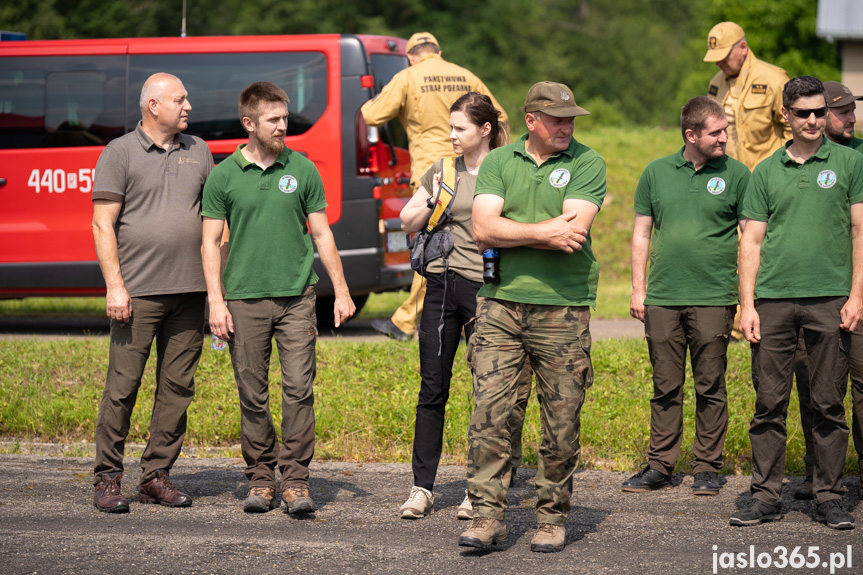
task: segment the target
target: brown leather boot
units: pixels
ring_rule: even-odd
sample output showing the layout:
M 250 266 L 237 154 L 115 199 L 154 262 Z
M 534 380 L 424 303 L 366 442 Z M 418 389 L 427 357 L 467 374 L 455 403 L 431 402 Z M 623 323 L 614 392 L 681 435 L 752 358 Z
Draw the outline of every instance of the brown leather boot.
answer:
M 315 512 L 315 506 L 313 501 L 310 496 L 308 486 L 304 485 L 294 485 L 283 489 L 281 500 L 281 508 L 284 513 L 296 515 L 311 513 Z
M 139 486 L 139 501 L 142 503 L 157 503 L 163 506 L 172 507 L 187 507 L 192 505 L 192 498 L 174 487 L 165 471 L 158 471 L 155 478 Z
M 94 501 L 94 506 L 100 511 L 110 513 L 125 513 L 129 511 L 129 503 L 127 499 L 122 496 L 120 484 L 121 482 L 122 474 L 118 473 L 112 477 L 107 474 L 101 474 L 99 483 L 95 484 Z

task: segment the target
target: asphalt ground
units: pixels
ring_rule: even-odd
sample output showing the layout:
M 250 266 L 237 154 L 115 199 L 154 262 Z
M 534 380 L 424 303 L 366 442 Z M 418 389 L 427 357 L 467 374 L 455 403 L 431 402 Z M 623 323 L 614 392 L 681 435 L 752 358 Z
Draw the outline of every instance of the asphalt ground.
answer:
M 749 500 L 749 476 L 726 476 L 719 496 L 692 496 L 691 477 L 677 475 L 674 487 L 645 494 L 621 494 L 619 485 L 630 474 L 590 470 L 576 472 L 564 551 L 552 554 L 531 553 L 530 540 L 535 530 L 533 469 L 521 469 L 509 495 L 508 536 L 503 543 L 486 551 L 458 547 L 456 539 L 469 522 L 456 520 L 456 508 L 465 494 L 465 468 L 445 466 L 439 471 L 434 514 L 420 520 L 402 520 L 396 512 L 412 486 L 410 465 L 312 462 L 310 488 L 319 510 L 304 520 L 285 515 L 278 509 L 265 514 L 244 514 L 241 503 L 248 490 L 241 459 L 181 457 L 171 474 L 175 484 L 195 498 L 192 508 L 176 509 L 138 503 L 136 496 L 139 468 L 135 458 L 127 458 L 122 492 L 132 500 L 129 514 L 104 514 L 92 507 L 92 458 L 2 454 L 0 464 L 0 574 L 100 574 L 151 573 L 156 574 L 433 573 L 862 573 L 863 545 L 859 530 L 835 531 L 816 521 L 813 503 L 792 500 L 791 491 L 802 479 L 791 477 L 783 492 L 783 520 L 754 527 L 733 527 L 728 524 L 730 514 Z M 863 512 L 855 477 L 847 477 L 845 507 L 863 524 Z M 25 452 L 45 447 L 17 446 Z
M 863 573 L 863 541 L 858 530 L 834 531 L 819 522 L 812 502 L 795 501 L 790 494 L 803 478 L 786 478 L 782 521 L 748 528 L 730 527 L 729 514 L 749 502 L 749 476 L 725 476 L 719 496 L 692 496 L 690 477 L 677 474 L 672 488 L 644 494 L 622 494 L 620 485 L 631 473 L 582 470 L 576 473 L 565 550 L 551 555 L 531 553 L 530 540 L 535 530 L 534 469 L 521 469 L 509 495 L 508 536 L 503 543 L 485 551 L 458 547 L 457 538 L 469 523 L 455 519 L 466 486 L 464 468 L 450 466 L 439 469 L 435 512 L 422 520 L 401 520 L 397 514 L 412 485 L 410 465 L 312 462 L 310 488 L 319 510 L 313 515 L 300 520 L 275 510 L 250 516 L 241 510 L 248 489 L 242 459 L 200 457 L 196 450 L 186 450 L 172 472 L 173 483 L 194 497 L 193 507 L 179 510 L 137 502 L 140 446 L 128 446 L 123 491 L 131 500 L 131 513 L 118 515 L 100 513 L 92 506 L 92 457 L 66 457 L 63 453 L 90 453 L 93 445 L 0 444 L 0 497 L 0 574 L 99 574 L 152 573 L 156 574 L 433 573 Z M 593 339 L 643 336 L 642 325 L 634 320 L 592 320 Z M 848 491 L 843 503 L 863 528 L 863 513 L 856 477 L 847 477 L 844 483 Z M 356 321 L 340 337 L 379 338 L 366 322 Z M 55 327 L 12 333 L 6 337 L 67 337 Z

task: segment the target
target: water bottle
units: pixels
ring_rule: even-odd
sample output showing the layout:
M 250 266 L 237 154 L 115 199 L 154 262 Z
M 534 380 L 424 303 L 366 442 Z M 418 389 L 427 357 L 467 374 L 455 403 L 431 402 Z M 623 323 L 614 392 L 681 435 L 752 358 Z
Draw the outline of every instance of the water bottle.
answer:
M 500 253 L 498 248 L 488 248 L 482 252 L 483 262 L 483 281 L 487 284 L 500 284 Z
M 215 335 L 211 335 L 211 349 L 218 351 L 222 351 L 226 348 L 227 342 L 219 338 Z

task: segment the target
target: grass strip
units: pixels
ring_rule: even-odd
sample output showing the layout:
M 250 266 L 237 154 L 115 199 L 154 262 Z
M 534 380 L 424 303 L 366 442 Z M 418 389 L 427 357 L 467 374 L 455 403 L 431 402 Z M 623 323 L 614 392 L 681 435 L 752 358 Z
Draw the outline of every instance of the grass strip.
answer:
M 325 460 L 406 462 L 410 460 L 416 399 L 419 387 L 417 342 L 319 340 L 316 388 L 316 458 Z M 0 348 L 0 434 L 4 439 L 69 443 L 92 442 L 107 364 L 108 338 L 70 339 L 7 339 Z M 596 377 L 582 412 L 582 467 L 634 472 L 644 460 L 649 437 L 650 366 L 644 341 L 620 339 L 595 342 L 592 353 Z M 237 395 L 228 353 L 213 351 L 206 345 L 196 378 L 196 397 L 189 411 L 187 446 L 223 449 L 225 454 L 239 455 L 240 418 Z M 727 377 L 730 417 L 724 473 L 751 473 L 748 429 L 754 405 L 747 344 L 731 344 Z M 445 427 L 443 463 L 464 464 L 467 455 L 467 429 L 472 404 L 470 375 L 461 351 L 456 362 Z M 154 361 L 148 363 L 129 431 L 128 443 L 146 443 L 154 390 Z M 799 422 L 796 394 L 792 394 L 789 411 L 786 473 L 802 475 L 804 444 Z M 688 471 L 694 430 L 694 396 L 690 372 L 685 388 L 683 448 L 678 461 L 678 471 Z M 529 406 L 524 431 L 525 465 L 535 466 L 539 439 L 538 409 L 534 395 Z M 281 416 L 278 361 L 274 352 L 270 368 L 272 413 L 278 422 Z M 846 466 L 848 473 L 856 470 L 856 458 L 850 445 Z

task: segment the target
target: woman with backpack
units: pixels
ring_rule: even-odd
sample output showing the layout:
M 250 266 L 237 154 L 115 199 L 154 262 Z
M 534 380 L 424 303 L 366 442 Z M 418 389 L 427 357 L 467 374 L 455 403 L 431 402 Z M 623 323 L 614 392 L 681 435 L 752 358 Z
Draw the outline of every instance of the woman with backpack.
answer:
M 418 330 L 421 384 L 417 406 L 412 461 L 414 484 L 407 500 L 400 508 L 401 518 L 415 519 L 423 517 L 433 510 L 434 498 L 432 491 L 442 450 L 445 409 L 449 394 L 453 363 L 463 328 L 468 342 L 473 330 L 477 293 L 482 284 L 483 263 L 472 235 L 471 213 L 477 173 L 484 158 L 492 149 L 509 143 L 505 125 L 499 121 L 500 114 L 488 96 L 469 91 L 455 101 L 450 110 L 450 136 L 455 154 L 455 178 L 446 172 L 454 170 L 452 160 L 445 159 L 435 163 L 421 179 L 421 186 L 401 212 L 402 229 L 409 234 L 428 228 L 431 216 L 442 215 L 431 233 L 420 236 L 419 242 L 429 238 L 424 252 L 428 261 L 422 274 L 427 282 L 424 309 Z M 458 518 L 470 519 L 472 512 L 467 498 L 459 508 Z M 445 205 L 433 210 L 439 201 L 446 202 L 448 190 L 455 193 L 446 213 L 440 214 Z M 518 424 L 518 444 L 520 439 L 523 412 Z M 441 193 L 442 182 L 445 192 Z

